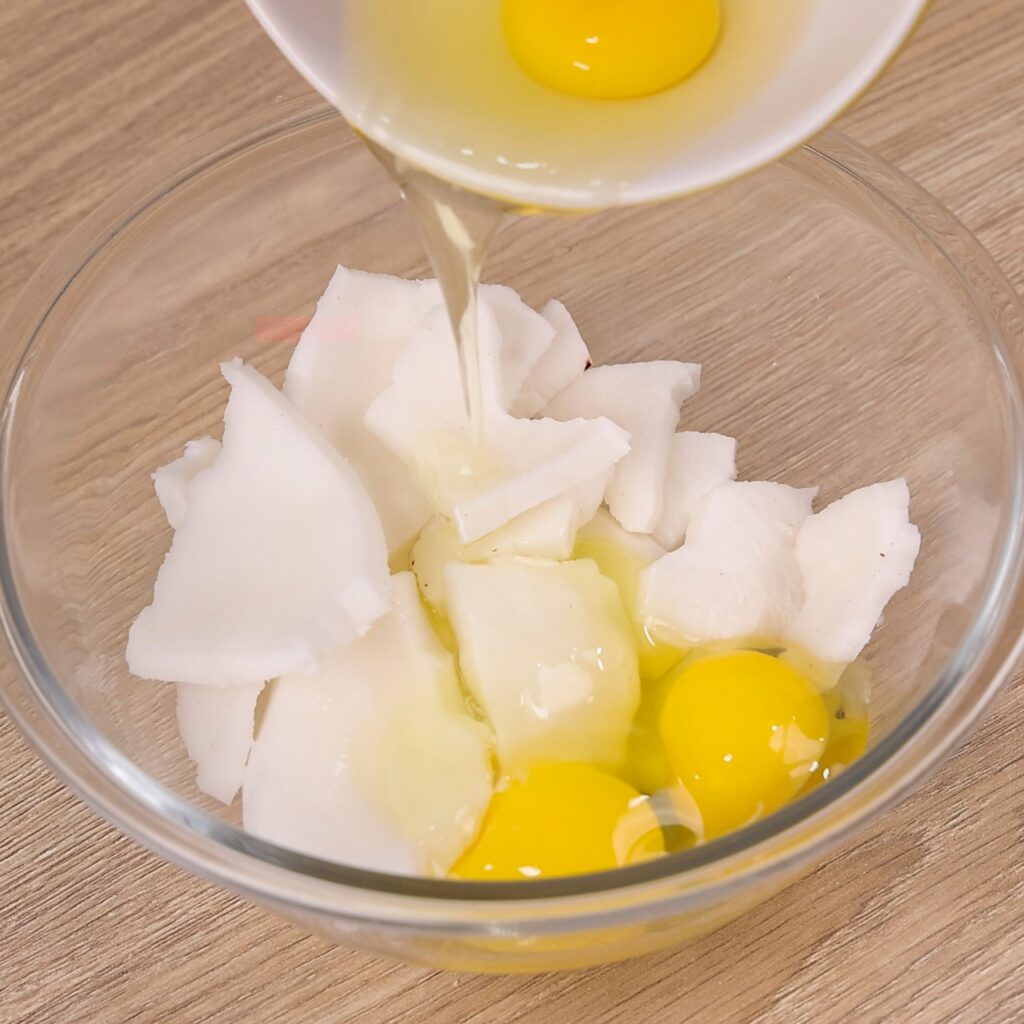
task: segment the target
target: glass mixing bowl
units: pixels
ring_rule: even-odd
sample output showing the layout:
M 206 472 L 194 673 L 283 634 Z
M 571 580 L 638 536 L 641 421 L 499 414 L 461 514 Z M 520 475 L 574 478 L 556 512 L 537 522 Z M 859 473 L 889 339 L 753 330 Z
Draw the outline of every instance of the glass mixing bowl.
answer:
M 513 223 L 497 242 L 486 276 L 516 287 L 534 306 L 558 296 L 573 310 L 598 362 L 671 357 L 703 362 L 705 387 L 684 409 L 686 426 L 737 435 L 741 476 L 821 485 L 824 501 L 860 485 L 905 474 L 924 544 L 911 585 L 895 597 L 868 651 L 874 683 L 871 750 L 839 778 L 766 820 L 697 849 L 610 873 L 532 883 L 468 883 L 391 877 L 300 856 L 241 833 L 237 805 L 225 810 L 199 794 L 175 726 L 174 688 L 129 677 L 123 656 L 127 627 L 149 596 L 170 537 L 148 476 L 193 437 L 218 430 L 227 390 L 216 363 L 239 354 L 279 382 L 294 338 L 337 263 L 411 277 L 429 272 L 413 223 L 388 178 L 334 113 L 306 107 L 277 111 L 174 154 L 96 212 L 31 281 L 5 326 L 1 344 L 25 350 L 4 408 L 0 472 L 2 616 L 19 675 L 4 673 L 4 699 L 21 728 L 59 775 L 107 819 L 161 855 L 338 942 L 410 961 L 461 969 L 535 970 L 571 967 L 642 953 L 712 928 L 780 889 L 911 787 L 949 753 L 1008 674 L 1019 649 L 1024 606 L 1021 575 L 1023 309 L 995 265 L 963 227 L 911 181 L 834 133 L 743 180 L 667 205 L 615 210 L 580 219 L 527 218 Z

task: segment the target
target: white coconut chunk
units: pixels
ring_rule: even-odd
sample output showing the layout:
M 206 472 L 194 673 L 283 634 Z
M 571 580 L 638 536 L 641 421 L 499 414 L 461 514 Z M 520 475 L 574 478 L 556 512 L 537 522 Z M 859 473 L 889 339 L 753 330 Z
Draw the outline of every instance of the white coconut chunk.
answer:
M 445 571 L 449 618 L 457 640 L 462 676 L 494 728 L 502 771 L 518 776 L 543 761 L 579 761 L 618 768 L 624 759 L 626 742 L 639 699 L 637 653 L 617 589 L 590 560 L 555 563 L 517 559 L 498 564 L 474 565 L 451 563 Z
M 558 394 L 546 407 L 544 414 L 558 420 L 607 417 L 630 434 L 631 452 L 614 468 L 605 498 L 611 512 L 626 530 L 636 533 L 650 533 L 657 525 L 662 513 L 664 484 L 667 471 L 671 440 L 677 428 L 681 404 L 698 390 L 700 366 L 672 361 L 654 361 L 591 368 L 577 381 Z
M 221 449 L 220 442 L 207 436 L 187 442 L 182 456 L 156 470 L 152 475 L 156 495 L 172 528 L 177 529 L 184 520 L 188 505 L 187 490 L 189 484 L 198 473 L 210 467 L 216 459 Z
M 473 543 L 485 550 L 490 543 L 492 558 L 500 555 L 534 557 L 555 560 L 564 560 L 570 558 L 573 550 L 580 513 L 576 494 L 568 493 L 533 508 L 505 524 L 501 529 Z
M 501 477 L 495 482 L 486 481 L 470 493 L 453 498 L 450 514 L 464 540 L 470 542 L 495 530 L 515 517 L 557 496 L 570 493 L 576 496 L 581 522 L 586 520 L 585 507 L 596 510 L 594 500 L 601 501 L 592 483 L 610 479 L 615 464 L 630 453 L 629 436 L 609 419 L 556 421 L 551 419 L 521 420 L 510 418 L 496 424 L 489 440 Z
M 803 523 L 797 535 L 795 553 L 802 574 L 805 593 L 804 604 L 785 632 L 784 639 L 802 648 L 823 662 L 851 663 L 868 642 L 886 604 L 896 592 L 907 585 L 920 547 L 920 532 L 909 520 L 909 489 L 902 478 L 852 491 Z
M 631 533 L 623 529 L 616 519 L 605 509 L 600 509 L 577 533 L 578 542 L 602 542 L 610 544 L 629 556 L 631 560 L 640 565 L 645 566 L 663 557 L 667 550 L 649 535 Z
M 315 672 L 322 658 L 362 635 L 389 607 L 387 553 L 380 520 L 356 472 L 263 376 L 237 360 L 220 367 L 232 390 L 224 416 L 223 450 L 213 466 L 193 479 L 188 492 L 189 510 L 157 575 L 152 604 L 141 612 L 129 632 L 127 658 L 130 671 L 143 678 L 206 685 L 254 684 L 290 672 Z
M 364 418 L 367 428 L 394 453 L 415 469 L 418 460 L 430 458 L 424 454 L 442 438 L 454 438 L 469 444 L 469 427 L 458 352 L 453 342 L 450 324 L 444 308 L 436 307 L 416 327 L 403 354 L 395 361 L 391 384 L 370 405 Z M 500 359 L 501 339 L 496 320 L 485 303 L 478 306 L 478 349 L 480 354 L 482 395 L 490 417 L 500 411 Z
M 639 604 L 642 619 L 657 638 L 678 646 L 697 645 L 714 641 L 769 639 L 777 642 L 804 601 L 803 583 L 795 552 L 796 532 L 809 514 L 817 488 L 799 489 L 771 482 L 725 482 L 710 492 L 693 510 L 684 545 L 648 567 L 641 575 Z
M 539 361 L 550 348 L 556 335 L 555 326 L 524 302 L 517 292 L 506 286 L 490 284 L 481 286 L 479 294 L 481 303 L 486 305 L 493 315 L 501 337 L 500 357 L 501 365 L 501 407 L 508 410 Z
M 515 416 L 532 417 L 540 413 L 554 396 L 582 377 L 590 361 L 590 353 L 569 311 L 560 301 L 552 300 L 541 309 L 541 315 L 553 326 L 554 335 L 548 348 L 538 360 L 523 384 L 510 410 Z
M 177 688 L 177 718 L 179 733 L 189 756 L 196 766 L 196 783 L 199 790 L 225 804 L 230 804 L 241 786 L 245 768 L 253 741 L 255 711 L 258 698 L 264 686 L 262 682 L 257 684 L 230 686 L 210 686 L 179 684 Z
M 602 507 L 589 522 L 577 532 L 576 558 L 590 558 L 596 562 L 600 571 L 618 587 L 624 609 L 630 621 L 639 657 L 639 668 L 642 679 L 660 676 L 666 671 L 665 659 L 653 646 L 645 628 L 638 604 L 640 574 L 645 568 L 665 555 L 665 550 L 651 536 L 626 532 L 608 511 Z
M 284 381 L 284 394 L 354 466 L 380 513 L 390 551 L 409 542 L 430 516 L 430 507 L 411 480 L 407 468 L 362 422 L 370 402 L 390 385 L 395 359 L 406 349 L 415 326 L 442 301 L 437 281 L 411 281 L 338 267 L 293 353 Z
M 653 533 L 654 538 L 666 549 L 673 550 L 683 542 L 692 511 L 697 504 L 717 486 L 736 477 L 736 439 L 716 433 L 678 432 L 672 437 L 665 486 L 662 515 Z
M 463 544 L 453 523 L 445 518 L 437 518 L 425 527 L 412 550 L 411 563 L 423 597 L 436 610 L 443 611 L 445 607 L 445 568 L 451 562 L 480 563 L 520 556 L 560 561 L 570 559 L 575 546 L 578 528 L 585 513 L 576 494 L 568 493 L 536 507 L 511 520 L 499 529 L 469 544 Z M 591 488 L 591 497 L 583 495 L 582 499 L 588 509 L 595 489 Z M 600 503 L 601 493 L 598 487 L 595 502 Z
M 575 524 L 577 531 L 590 522 L 598 514 L 603 504 L 604 497 L 614 464 L 575 487 L 572 493 L 574 498 L 575 514 Z
M 415 478 L 437 512 L 453 519 L 464 543 L 470 543 L 500 528 L 512 519 L 552 499 L 571 492 L 588 498 L 582 505 L 592 505 L 593 483 L 629 452 L 628 434 L 609 420 L 523 420 L 510 416 L 501 408 L 500 336 L 494 316 L 482 305 L 479 318 L 479 338 L 485 423 L 483 450 L 477 444 L 465 409 L 458 358 L 450 339 L 450 329 L 439 312 L 429 315 L 418 327 L 407 351 L 396 361 L 392 386 L 372 403 L 365 417 L 367 426 L 411 467 Z
M 331 658 L 318 675 L 282 677 L 272 687 L 246 772 L 243 789 L 243 824 L 254 835 L 309 855 L 369 869 L 394 873 L 443 875 L 475 837 L 492 794 L 491 735 L 487 727 L 469 715 L 460 692 L 453 659 L 441 646 L 426 619 L 411 573 L 392 577 L 392 609 L 367 635 Z

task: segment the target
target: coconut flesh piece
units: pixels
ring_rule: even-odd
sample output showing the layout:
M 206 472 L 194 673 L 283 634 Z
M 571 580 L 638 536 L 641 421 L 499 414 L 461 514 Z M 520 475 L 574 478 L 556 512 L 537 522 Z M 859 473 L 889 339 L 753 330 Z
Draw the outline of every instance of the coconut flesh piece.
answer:
M 379 518 L 355 471 L 259 373 L 236 360 L 221 367 L 232 391 L 225 411 L 223 448 L 214 465 L 196 476 L 188 487 L 188 512 L 157 575 L 152 603 L 142 611 L 130 629 L 126 654 L 130 672 L 143 678 L 206 685 L 251 685 L 290 672 L 315 672 L 322 658 L 362 635 L 389 607 L 387 553 Z
M 177 684 L 177 720 L 179 732 L 189 756 L 196 766 L 196 785 L 199 790 L 225 804 L 230 804 L 240 788 L 252 745 L 257 701 L 264 686 L 263 682 L 249 685 L 219 686 Z
M 285 378 L 284 393 L 295 405 L 351 463 L 360 476 L 380 513 L 390 552 L 405 546 L 430 518 L 431 507 L 410 476 L 407 466 L 364 425 L 364 414 L 375 398 L 390 386 L 395 361 L 407 347 L 417 324 L 431 311 L 443 306 L 439 285 L 435 280 L 413 281 L 338 267 L 294 351 Z M 503 373 L 510 400 L 555 337 L 555 328 L 523 302 L 512 289 L 494 284 L 481 287 L 481 303 L 488 307 L 503 336 Z
M 548 349 L 543 353 L 522 385 L 510 409 L 514 416 L 531 417 L 540 413 L 554 396 L 580 378 L 590 363 L 590 353 L 568 309 L 556 300 L 551 300 L 539 311 L 555 332 Z
M 567 494 L 550 500 L 514 518 L 500 528 L 469 544 L 463 544 L 453 523 L 445 518 L 437 517 L 424 528 L 412 550 L 412 566 L 423 597 L 435 610 L 443 611 L 445 603 L 445 567 L 452 562 L 478 563 L 518 556 L 533 557 L 559 561 L 570 559 L 576 543 L 578 524 L 590 520 L 600 505 L 602 489 L 598 480 L 598 486 L 590 488 L 590 500 L 581 506 L 575 494 Z
M 678 646 L 695 646 L 721 640 L 778 640 L 804 601 L 803 583 L 795 552 L 796 532 L 809 514 L 817 488 L 799 489 L 772 482 L 727 482 L 714 489 L 693 511 L 684 544 L 648 567 L 641 575 L 639 605 L 642 619 L 656 638 Z
M 405 874 L 443 875 L 475 837 L 492 794 L 491 733 L 485 725 L 469 716 L 459 689 L 453 658 L 441 645 L 427 620 L 411 573 L 392 576 L 392 611 L 374 625 L 367 635 L 331 657 L 317 675 L 284 677 L 273 683 L 245 775 L 243 790 L 243 824 L 252 834 L 306 854 L 373 870 Z
M 449 322 L 442 309 L 435 310 L 418 327 L 407 350 L 396 360 L 392 385 L 372 403 L 366 414 L 366 426 L 413 469 L 413 474 L 439 514 L 452 518 L 463 542 L 472 543 L 546 501 L 572 492 L 582 508 L 593 505 L 594 486 L 629 449 L 628 434 L 607 419 L 556 421 L 548 419 L 526 420 L 510 416 L 503 408 L 501 357 L 502 338 L 492 313 L 480 307 L 478 340 L 484 425 L 484 449 L 476 444 L 463 399 L 460 365 Z
M 499 357 L 500 363 L 500 407 L 509 411 L 539 362 L 551 348 L 556 338 L 556 328 L 546 318 L 526 304 L 514 289 L 500 285 L 489 284 L 479 286 L 479 301 L 494 319 L 501 341 Z
M 665 483 L 672 440 L 678 425 L 681 404 L 699 390 L 700 366 L 672 361 L 654 361 L 594 367 L 555 397 L 545 409 L 545 415 L 558 420 L 605 417 L 630 434 L 631 451 L 614 467 L 605 496 L 610 511 L 627 532 L 650 533 L 656 528 L 662 515 Z
M 920 532 L 909 520 L 909 489 L 902 478 L 854 490 L 803 522 L 796 537 L 795 556 L 802 575 L 805 596 L 803 604 L 783 634 L 783 640 L 798 647 L 823 663 L 844 666 L 856 658 L 867 643 L 888 602 L 897 591 L 907 585 L 920 547 Z
M 620 768 L 625 754 L 625 746 L 640 695 L 636 648 L 616 585 L 600 574 L 594 561 L 545 562 L 540 560 L 512 559 L 495 564 L 449 564 L 446 570 L 447 611 L 458 645 L 459 664 L 466 684 L 494 727 L 499 761 L 504 772 L 521 776 L 534 764 L 550 761 L 575 761 Z
M 613 545 L 621 550 L 639 564 L 646 566 L 666 555 L 666 549 L 649 535 L 631 533 L 623 529 L 616 519 L 606 509 L 600 509 L 589 522 L 578 531 L 577 541 L 602 542 Z M 632 615 L 633 609 L 627 609 Z
M 736 478 L 736 439 L 719 434 L 691 432 L 677 432 L 671 439 L 668 465 L 664 488 L 663 511 L 652 535 L 666 550 L 674 550 L 683 542 L 691 514 L 698 503 L 720 484 Z
M 579 537 L 605 514 L 600 508 L 608 472 L 593 481 L 579 486 L 571 492 L 552 499 L 512 519 L 500 528 L 469 544 L 464 544 L 451 520 L 439 517 L 426 526 L 411 551 L 412 566 L 424 600 L 438 613 L 446 616 L 445 569 L 450 562 L 476 563 L 500 561 L 519 556 L 561 561 L 572 559 Z M 665 552 L 649 538 L 644 537 L 661 555 Z
M 283 392 L 299 411 L 351 462 L 368 490 L 381 517 L 390 550 L 405 545 L 429 517 L 429 505 L 410 481 L 405 466 L 362 425 L 366 406 L 389 384 L 393 363 L 406 346 L 414 325 L 439 301 L 440 293 L 436 282 L 406 280 L 338 267 L 294 350 L 286 372 Z
M 221 447 L 220 442 L 207 436 L 187 442 L 182 456 L 156 470 L 152 475 L 156 495 L 171 528 L 176 530 L 184 520 L 187 509 L 187 487 L 199 472 L 210 467 L 220 453 Z
M 179 734 L 196 769 L 196 785 L 199 790 L 225 804 L 230 804 L 239 790 L 253 740 L 256 703 L 264 683 L 251 685 L 217 686 L 177 683 L 176 713 Z M 221 443 L 208 436 L 187 442 L 182 456 L 153 473 L 155 491 L 171 528 L 177 528 L 184 519 L 188 505 L 188 486 L 197 474 L 212 465 L 221 449 Z
M 606 509 L 602 508 L 576 533 L 576 557 L 591 558 L 597 562 L 603 574 L 614 581 L 620 590 L 624 608 L 638 635 L 642 637 L 643 627 L 637 606 L 637 595 L 640 572 L 666 555 L 666 550 L 649 535 L 628 533 Z

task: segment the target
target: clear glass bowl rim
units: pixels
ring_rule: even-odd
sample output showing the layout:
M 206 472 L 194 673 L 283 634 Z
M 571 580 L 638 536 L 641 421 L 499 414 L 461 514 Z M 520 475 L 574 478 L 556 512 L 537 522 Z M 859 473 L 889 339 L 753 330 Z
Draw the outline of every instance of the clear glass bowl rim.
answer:
M 442 934 L 483 935 L 525 928 L 545 935 L 662 917 L 720 903 L 738 891 L 792 875 L 830 850 L 917 785 L 961 741 L 1018 661 L 1024 640 L 1012 610 L 1024 607 L 1022 515 L 1024 508 L 1024 308 L 1001 271 L 973 235 L 927 192 L 902 173 L 833 129 L 802 148 L 878 198 L 940 253 L 973 300 L 1002 366 L 1010 417 L 1007 474 L 1011 484 L 997 543 L 971 625 L 925 696 L 888 736 L 834 781 L 770 817 L 706 845 L 627 868 L 571 878 L 521 883 L 471 883 L 380 874 L 307 857 L 250 836 L 202 811 L 142 772 L 89 723 L 53 675 L 30 627 L 18 592 L 7 526 L 12 434 L 22 383 L 33 367 L 35 337 L 66 291 L 113 239 L 145 211 L 221 162 L 269 140 L 316 127 L 340 116 L 321 101 L 299 100 L 236 122 L 153 162 L 81 223 L 26 285 L 7 318 L 1 337 L 23 352 L 12 377 L 0 421 L 0 621 L 19 673 L 5 673 L 0 697 L 19 729 L 61 780 L 105 819 L 156 853 L 198 875 L 264 903 L 364 923 L 383 923 Z

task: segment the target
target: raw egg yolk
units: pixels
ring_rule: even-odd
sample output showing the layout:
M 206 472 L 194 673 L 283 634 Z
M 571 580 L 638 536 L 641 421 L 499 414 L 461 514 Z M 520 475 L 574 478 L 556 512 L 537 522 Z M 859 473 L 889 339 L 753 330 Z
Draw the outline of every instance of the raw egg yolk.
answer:
M 663 853 L 664 847 L 658 821 L 646 798 L 622 781 L 594 767 L 576 763 L 539 765 L 532 770 L 525 781 L 514 781 L 493 797 L 479 837 L 457 862 L 451 872 L 453 877 L 472 880 L 518 880 L 571 875 L 611 869 Z
M 597 99 L 624 99 L 656 93 L 678 83 L 703 63 L 715 45 L 720 30 L 720 0 L 504 0 L 501 12 L 507 45 L 519 66 L 537 82 L 567 94 Z
M 815 686 L 781 660 L 761 652 L 741 651 L 707 656 L 681 667 L 667 694 L 660 716 L 660 733 L 673 773 L 694 799 L 703 817 L 704 839 L 711 839 L 744 826 L 778 809 L 794 798 L 818 766 L 829 736 L 829 713 Z

